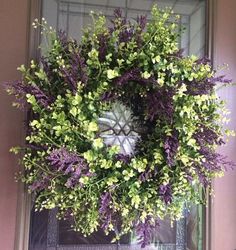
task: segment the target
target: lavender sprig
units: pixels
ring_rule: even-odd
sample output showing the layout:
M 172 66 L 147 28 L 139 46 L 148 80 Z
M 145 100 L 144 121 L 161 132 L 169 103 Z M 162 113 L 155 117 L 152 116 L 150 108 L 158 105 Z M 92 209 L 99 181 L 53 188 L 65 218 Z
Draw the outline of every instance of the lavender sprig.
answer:
M 47 158 L 51 166 L 52 170 L 61 172 L 65 174 L 70 176 L 67 181 L 66 184 L 67 187 L 71 188 L 78 184 L 80 182 L 80 178 L 84 176 L 92 176 L 92 174 L 89 169 L 89 167 L 87 163 L 84 158 L 80 156 L 75 153 L 71 152 L 64 148 L 59 148 L 61 149 L 55 149 L 51 152 Z

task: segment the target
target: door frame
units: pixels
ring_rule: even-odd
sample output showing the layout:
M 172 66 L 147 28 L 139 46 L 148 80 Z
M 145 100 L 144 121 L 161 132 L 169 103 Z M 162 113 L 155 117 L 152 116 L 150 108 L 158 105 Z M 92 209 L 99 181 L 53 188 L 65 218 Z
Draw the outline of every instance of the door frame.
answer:
M 32 206 L 32 197 L 27 193 L 27 188 L 24 183 L 19 182 L 18 186 L 17 203 L 17 207 L 15 235 L 14 250 L 24 250 L 28 249 L 29 241 L 30 219 L 31 210 Z M 39 59 L 39 52 L 38 47 L 40 43 L 40 33 L 39 29 L 33 29 L 31 23 L 37 18 L 40 20 L 42 17 L 42 6 L 43 0 L 28 0 L 27 35 L 27 52 L 26 59 L 28 65 L 32 59 L 36 60 Z M 214 63 L 214 42 L 215 34 L 216 16 L 213 14 L 216 13 L 217 0 L 206 0 L 206 30 L 205 34 L 206 54 L 211 60 Z M 212 222 L 211 217 L 212 206 L 212 202 L 211 198 L 209 194 L 207 194 L 208 206 L 203 208 L 203 217 L 204 223 L 202 223 L 203 238 L 202 243 L 203 243 L 202 250 L 212 250 L 211 245 L 211 226 Z

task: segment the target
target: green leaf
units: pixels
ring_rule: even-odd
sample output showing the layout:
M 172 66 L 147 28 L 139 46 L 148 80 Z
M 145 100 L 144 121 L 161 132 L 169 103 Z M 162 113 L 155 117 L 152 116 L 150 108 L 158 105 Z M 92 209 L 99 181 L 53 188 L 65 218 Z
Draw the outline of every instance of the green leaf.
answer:
M 88 128 L 88 132 L 94 132 L 98 131 L 98 126 L 96 122 L 93 121 L 89 123 Z
M 109 69 L 108 71 L 107 69 L 107 75 L 108 79 L 112 79 L 118 76 L 119 76 L 119 75 L 118 71 Z
M 94 139 L 93 144 L 93 146 L 95 149 L 99 149 L 103 147 L 104 146 L 103 139 L 101 138 L 96 138 L 98 139 Z
M 70 112 L 75 118 L 77 116 L 78 112 L 77 113 L 77 108 L 76 107 L 72 107 L 72 110 L 71 108 Z

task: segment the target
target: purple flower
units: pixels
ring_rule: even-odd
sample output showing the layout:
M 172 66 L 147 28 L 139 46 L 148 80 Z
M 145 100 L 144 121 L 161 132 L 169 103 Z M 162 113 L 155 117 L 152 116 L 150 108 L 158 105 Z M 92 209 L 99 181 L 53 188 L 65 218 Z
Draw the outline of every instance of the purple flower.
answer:
M 142 173 L 140 174 L 139 179 L 141 182 L 144 182 L 150 179 L 153 175 L 151 170 L 149 169 L 147 170 L 146 170 Z
M 220 76 L 209 78 L 209 82 L 210 81 L 217 83 L 219 82 L 222 83 L 231 83 L 232 81 L 232 79 L 229 79 L 225 78 L 225 75 L 220 75 Z
M 200 81 L 197 81 L 196 79 L 192 81 L 186 81 L 185 83 L 187 87 L 187 94 L 192 95 L 206 95 L 210 94 L 217 83 L 231 83 L 232 81 L 233 80 L 226 79 L 225 76 L 222 75 L 222 76 L 207 78 Z
M 151 243 L 153 235 L 155 232 L 158 225 L 157 221 L 155 220 L 154 220 L 155 222 L 154 223 L 151 217 L 152 216 L 147 216 L 147 217 L 144 222 L 139 221 L 136 226 L 136 233 L 138 237 L 139 243 L 141 244 L 141 248 L 144 248 Z
M 226 156 L 222 156 L 222 155 L 205 146 L 202 146 L 199 152 L 205 159 L 206 160 L 202 161 L 201 166 L 203 166 L 205 170 L 209 171 L 210 172 L 217 172 L 222 170 L 226 170 L 228 167 L 233 168 L 235 165 L 235 163 L 228 161 Z
M 126 19 L 122 16 L 122 12 L 121 8 L 116 8 L 113 13 L 114 17 L 114 19 L 110 21 L 114 24 L 115 27 L 118 23 L 120 27 L 121 25 L 121 27 L 126 24 Z
M 122 18 L 122 12 L 121 8 L 116 8 L 113 13 L 116 19 L 117 18 Z
M 30 94 L 34 96 L 38 104 L 45 108 L 47 108 L 54 102 L 54 98 L 48 95 L 44 90 L 40 89 L 40 87 L 34 84 L 35 85 L 30 85 L 26 83 L 23 81 L 13 81 L 15 82 L 5 84 L 7 89 L 11 92 L 10 93 L 16 96 L 19 104 L 22 107 L 26 106 L 26 94 Z
M 141 35 L 146 26 L 147 20 L 146 16 L 138 16 L 136 22 L 137 20 L 137 26 L 133 25 L 131 22 L 127 22 L 126 18 L 122 17 L 122 12 L 120 8 L 114 10 L 114 19 L 110 21 L 113 25 L 114 26 L 110 28 L 110 32 L 112 32 L 116 30 L 119 30 L 119 43 L 126 43 L 132 40 L 133 37 L 136 41 L 139 48 L 140 47 L 142 43 Z
M 185 168 L 184 171 L 186 175 L 186 180 L 190 183 L 192 183 L 193 179 L 193 175 L 189 169 L 190 168 Z
M 47 159 L 50 163 L 51 166 L 54 170 L 63 172 L 66 175 L 70 175 L 66 183 L 66 186 L 72 188 L 79 183 L 80 178 L 83 176 L 92 176 L 92 174 L 89 170 L 89 167 L 87 163 L 84 158 L 80 156 L 75 153 L 71 152 L 64 148 L 59 148 L 61 149 L 55 149 L 51 152 L 47 158 Z
M 160 196 L 165 203 L 166 205 L 172 202 L 172 192 L 170 184 L 166 184 L 168 185 L 160 185 L 159 189 L 158 191 Z
M 205 188 L 210 185 L 211 182 L 211 178 L 207 177 L 205 172 L 202 170 L 200 166 L 196 164 L 197 165 L 193 165 L 194 168 L 196 173 L 198 176 L 199 181 Z
M 137 23 L 141 30 L 142 32 L 145 28 L 147 23 L 147 16 L 139 15 L 141 16 L 137 16 L 137 20 L 136 18 Z
M 137 68 L 133 69 L 131 69 L 126 72 L 120 76 L 116 78 L 115 78 L 113 82 L 118 85 L 120 85 L 120 86 L 128 83 L 128 82 L 138 78 L 140 78 L 140 70 Z
M 227 160 L 227 157 L 215 152 L 211 149 L 205 146 L 201 146 L 201 148 L 198 152 L 205 158 L 200 164 L 196 162 L 193 166 L 198 176 L 199 180 L 203 185 L 205 187 L 207 187 L 211 182 L 211 177 L 212 179 L 211 173 L 218 172 L 225 170 L 229 168 L 233 169 L 235 167 L 235 163 L 231 161 Z
M 102 194 L 101 199 L 99 211 L 100 216 L 102 224 L 101 227 L 103 230 L 107 230 L 109 226 L 110 223 L 112 223 L 113 216 L 114 214 L 114 210 L 112 204 L 112 197 L 110 192 L 106 191 L 106 192 Z
M 164 149 L 167 161 L 167 163 L 169 166 L 173 166 L 175 161 L 174 160 L 176 154 L 178 149 L 179 143 L 177 135 L 177 132 L 174 132 L 171 136 L 167 136 L 165 139 L 164 144 Z
M 110 20 L 113 26 L 111 27 L 109 27 L 109 29 L 111 33 L 116 30 L 119 30 L 126 25 L 126 18 L 122 17 L 122 12 L 121 8 L 116 8 L 114 11 L 113 16 L 114 14 L 114 18 Z
M 140 15 L 142 16 L 138 16 L 136 22 L 137 20 L 137 24 L 139 28 L 140 29 L 136 29 L 135 32 L 135 39 L 138 47 L 139 49 L 142 45 L 143 41 L 142 37 L 142 33 L 146 26 L 147 22 L 147 17 L 145 16 Z
M 54 74 L 52 66 L 48 60 L 48 58 L 42 57 L 40 60 L 41 63 L 44 71 L 47 77 L 49 82 L 55 81 L 54 80 Z
M 105 61 L 106 55 L 107 55 L 108 43 L 108 35 L 101 34 L 98 36 L 99 46 L 99 50 L 98 48 L 99 56 L 99 61 L 101 62 Z
M 141 72 L 139 68 L 132 68 L 134 69 L 130 69 L 124 73 L 120 76 L 114 79 L 113 82 L 117 85 L 121 86 L 128 83 L 128 82 L 133 81 L 137 82 L 141 84 L 154 83 L 156 83 L 155 78 L 154 80 L 151 76 L 149 79 L 145 79 L 141 77 Z
M 17 102 L 20 108 L 24 108 L 27 104 L 26 99 L 26 95 L 28 92 L 28 86 L 26 86 L 24 82 L 19 80 L 16 80 L 16 81 L 4 83 L 4 87 L 6 88 L 7 92 L 8 92 L 12 95 L 16 96 L 17 100 Z
M 158 119 L 165 120 L 169 122 L 171 122 L 173 118 L 174 109 L 173 104 L 173 97 L 174 93 L 173 89 L 163 87 L 159 89 L 148 93 L 146 102 L 147 104 L 147 109 L 146 114 L 147 112 L 147 118 L 152 121 Z
M 24 145 L 28 148 L 38 151 L 44 151 L 48 149 L 49 148 L 45 145 L 40 145 L 33 143 L 29 144 Z
M 50 177 L 44 174 L 41 175 L 43 176 L 38 176 L 37 180 L 35 180 L 30 186 L 29 184 L 29 189 L 34 192 L 36 191 L 40 191 L 48 187 L 50 183 Z
M 70 87 L 73 92 L 74 93 L 75 93 L 77 89 L 77 85 L 80 80 L 82 84 L 86 84 L 88 80 L 88 76 L 87 75 L 85 61 L 84 59 L 78 52 L 74 51 L 75 52 L 71 53 L 69 61 L 70 67 L 71 68 L 65 68 L 61 67 L 60 70 L 61 71 L 63 75 L 65 80 Z
M 225 143 L 224 142 L 222 138 L 217 134 L 216 133 L 215 131 L 210 128 L 209 128 L 204 125 L 200 125 L 198 130 L 193 136 L 196 140 L 197 142 L 200 146 L 217 144 L 217 145 L 221 145 Z
M 121 154 L 117 154 L 116 156 L 116 160 L 121 161 L 126 164 L 129 164 L 131 160 L 131 157 L 128 155 Z
M 78 183 L 82 188 L 83 184 L 78 180 L 83 176 L 91 177 L 95 175 L 94 174 L 88 171 L 90 170 L 86 169 L 82 169 L 82 167 L 77 166 L 75 172 L 73 172 L 70 178 L 69 177 L 66 183 L 66 185 L 68 188 L 72 188 L 75 187 Z
M 35 85 L 31 85 L 30 87 L 29 85 L 29 90 L 30 94 L 34 95 L 35 98 L 37 102 L 38 103 L 45 108 L 47 108 L 54 102 L 54 98 L 45 93 L 44 91 L 39 88 L 39 86 Z
M 59 30 L 57 35 L 61 45 L 63 49 L 66 49 L 68 46 L 68 40 L 66 32 L 62 30 Z
M 108 91 L 104 92 L 101 98 L 101 101 L 110 101 L 116 99 L 117 97 L 114 91 Z
M 211 60 L 206 56 L 205 56 L 201 58 L 196 61 L 197 64 L 202 64 L 206 65 L 207 64 L 211 64 Z
M 139 179 L 141 182 L 144 182 L 154 177 L 158 174 L 158 167 L 156 166 L 155 165 L 154 170 L 152 170 L 148 167 L 146 168 L 144 172 L 140 174 Z
M 126 27 L 125 27 L 120 31 L 119 36 L 119 43 L 126 43 L 130 41 L 131 41 L 131 40 L 134 35 L 134 27 L 131 27 L 133 26 L 127 24 Z

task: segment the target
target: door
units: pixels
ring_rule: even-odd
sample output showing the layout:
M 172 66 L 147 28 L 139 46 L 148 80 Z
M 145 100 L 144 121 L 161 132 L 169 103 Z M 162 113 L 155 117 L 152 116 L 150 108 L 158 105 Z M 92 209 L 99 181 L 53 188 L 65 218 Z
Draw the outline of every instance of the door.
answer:
M 115 8 L 120 7 L 128 18 L 135 18 L 139 14 L 146 14 L 149 18 L 151 6 L 156 2 L 160 8 L 171 7 L 175 13 L 180 15 L 179 27 L 186 28 L 180 37 L 180 47 L 185 49 L 184 54 L 195 54 L 201 56 L 205 55 L 205 22 L 206 4 L 204 0 L 159 0 L 155 1 L 149 0 L 50 0 L 44 0 L 42 11 L 43 15 L 50 25 L 59 29 L 65 30 L 68 35 L 80 41 L 82 33 L 82 27 L 91 22 L 89 15 L 90 10 L 97 12 L 101 12 L 109 18 L 112 17 Z M 74 249 L 83 250 L 136 250 L 140 248 L 136 240 L 135 235 L 126 235 L 117 243 L 111 244 L 112 235 L 106 236 L 101 230 L 86 238 L 79 234 L 71 231 L 69 221 L 58 221 L 56 218 L 56 210 L 39 212 L 34 212 L 32 207 L 29 250 L 70 250 Z M 161 222 L 158 230 L 153 237 L 152 244 L 144 249 L 151 250 L 202 250 L 202 234 L 203 230 L 202 215 L 202 207 L 193 207 L 188 211 L 183 211 L 185 217 L 173 225 L 167 219 Z M 105 114 L 100 120 L 101 128 L 107 131 L 103 134 L 104 140 L 120 145 L 124 153 L 130 152 L 138 135 L 131 125 L 132 123 L 130 112 L 121 105 L 116 104 L 111 112 Z M 110 130 L 111 133 L 106 133 Z

